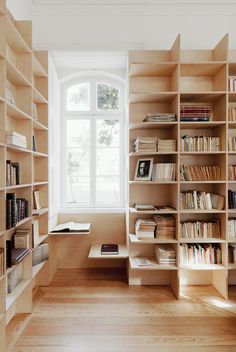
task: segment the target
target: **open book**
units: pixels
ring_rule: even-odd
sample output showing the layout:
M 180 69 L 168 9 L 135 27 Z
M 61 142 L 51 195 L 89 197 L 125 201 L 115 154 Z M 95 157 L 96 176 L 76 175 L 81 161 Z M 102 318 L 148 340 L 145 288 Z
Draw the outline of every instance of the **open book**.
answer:
M 67 222 L 69 223 L 65 223 L 57 225 L 51 232 L 53 233 L 62 232 L 82 232 L 86 233 L 90 231 L 90 228 L 91 224 L 89 223 L 85 223 Z

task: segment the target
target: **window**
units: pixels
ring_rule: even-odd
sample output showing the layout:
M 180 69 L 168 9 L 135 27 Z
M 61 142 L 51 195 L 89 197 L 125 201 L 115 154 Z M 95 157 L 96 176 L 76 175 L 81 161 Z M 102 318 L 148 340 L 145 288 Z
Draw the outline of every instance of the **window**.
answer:
M 92 207 L 97 208 L 116 207 L 120 207 L 124 206 L 124 96 L 124 85 L 118 80 L 108 80 L 107 77 L 97 76 L 88 77 L 66 84 L 63 88 L 63 118 L 64 124 L 63 129 L 64 151 L 64 173 L 62 189 L 63 189 L 63 207 Z

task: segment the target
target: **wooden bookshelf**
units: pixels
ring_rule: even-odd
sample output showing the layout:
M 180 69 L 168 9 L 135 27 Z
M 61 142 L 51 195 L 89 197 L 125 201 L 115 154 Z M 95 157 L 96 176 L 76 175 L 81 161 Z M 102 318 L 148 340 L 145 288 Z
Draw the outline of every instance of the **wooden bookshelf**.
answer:
M 224 298 L 228 298 L 228 285 L 233 282 L 228 282 L 228 269 L 233 272 L 236 268 L 236 264 L 228 263 L 228 243 L 235 243 L 234 239 L 228 239 L 228 218 L 236 217 L 236 209 L 228 209 L 228 189 L 236 191 L 236 180 L 228 180 L 228 165 L 235 165 L 235 151 L 230 151 L 228 147 L 228 136 L 236 137 L 236 121 L 228 121 L 228 109 L 236 106 L 236 92 L 228 92 L 228 78 L 236 73 L 236 59 L 235 50 L 228 50 L 228 35 L 225 35 L 213 49 L 201 50 L 181 50 L 179 35 L 170 50 L 140 51 L 130 51 L 129 57 L 129 195 L 127 218 L 127 242 L 129 249 L 129 283 L 137 285 L 144 284 L 156 285 L 169 284 L 177 298 L 181 295 L 181 286 L 191 276 L 191 283 L 202 285 L 202 271 L 206 271 L 208 284 L 214 285 Z M 138 218 L 150 218 L 157 214 L 172 214 L 175 218 L 175 236 L 174 240 L 140 239 L 135 235 L 135 223 Z M 134 180 L 134 176 L 138 159 L 145 159 L 145 157 L 153 158 L 154 162 L 176 162 L 176 180 L 169 182 L 164 181 L 160 182 Z M 180 261 L 180 243 L 219 245 L 222 253 L 222 264 L 204 264 L 186 265 Z M 180 193 L 193 190 L 211 192 L 225 197 L 225 209 L 199 210 L 180 209 L 178 202 Z M 220 221 L 221 238 L 181 238 L 179 226 L 181 221 L 209 221 L 215 218 Z M 176 251 L 176 269 L 170 274 L 171 267 L 165 268 L 155 263 L 155 258 L 150 268 L 140 267 L 135 264 L 134 257 L 140 257 L 153 258 L 154 246 L 159 243 L 172 244 Z M 221 169 L 221 178 L 208 181 L 185 181 L 180 179 L 180 165 L 202 166 L 213 165 L 213 160 L 215 165 L 219 165 Z M 138 136 L 147 137 L 157 137 L 163 139 L 176 139 L 178 149 L 174 152 L 134 152 L 133 143 Z M 181 139 L 185 135 L 190 136 L 218 137 L 220 141 L 219 150 L 190 151 L 182 150 Z M 180 105 L 185 103 L 198 104 L 207 104 L 211 106 L 211 116 L 209 121 L 180 121 Z M 166 122 L 143 122 L 146 115 L 154 113 L 176 113 L 176 121 Z M 134 207 L 135 203 L 152 204 L 156 206 L 172 206 L 176 211 L 171 212 L 149 211 L 137 211 Z M 234 276 L 236 278 L 236 270 Z
M 12 240 L 15 230 L 24 229 L 30 233 L 30 250 L 28 255 L 23 258 L 21 262 L 8 269 L 4 268 L 4 275 L 0 276 L 0 351 L 5 351 L 5 327 L 16 313 L 30 313 L 32 309 L 32 287 L 37 284 L 37 274 L 43 270 L 44 276 L 48 281 L 49 270 L 45 263 L 32 270 L 32 219 L 39 219 L 39 229 L 40 243 L 48 241 L 48 177 L 47 173 L 48 155 L 48 57 L 47 51 L 33 51 L 32 44 L 32 23 L 28 21 L 15 21 L 7 9 L 5 0 L 0 0 L 0 26 L 2 30 L 0 44 L 0 74 L 1 78 L 0 87 L 0 162 L 1 169 L 0 184 L 0 205 L 1 209 L 0 242 L 0 247 L 4 249 L 6 256 L 6 240 Z M 6 193 L 15 193 L 17 198 L 25 198 L 28 202 L 28 215 L 9 229 L 7 229 L 6 219 L 7 215 Z M 7 182 L 7 171 L 6 160 L 19 164 L 20 170 L 20 177 L 18 181 Z M 21 280 L 11 292 L 6 294 L 10 275 L 19 264 L 22 269 Z M 13 131 L 25 137 L 27 147 L 23 148 L 15 144 L 7 144 L 6 132 Z M 39 191 L 41 204 L 41 208 L 35 211 L 33 195 L 34 190 Z M 35 101 L 40 101 L 37 121 L 33 113 L 33 105 Z M 34 134 L 38 140 L 38 150 L 34 153 L 32 149 L 32 138 Z M 44 167 L 44 175 L 41 169 L 39 179 L 35 167 Z M 44 162 L 38 161 L 34 159 L 43 159 Z

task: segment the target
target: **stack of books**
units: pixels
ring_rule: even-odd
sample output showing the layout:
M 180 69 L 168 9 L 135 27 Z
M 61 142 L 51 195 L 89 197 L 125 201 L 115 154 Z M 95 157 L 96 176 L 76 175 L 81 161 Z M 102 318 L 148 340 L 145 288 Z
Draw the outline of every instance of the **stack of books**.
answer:
M 140 204 L 135 204 L 134 207 L 137 211 L 152 211 L 156 210 L 155 206 L 150 204 L 142 204 L 138 203 Z
M 16 198 L 16 193 L 7 193 L 6 196 L 6 213 L 7 225 L 7 229 L 9 229 L 13 227 L 20 221 L 27 217 L 28 217 L 28 200 L 27 200 L 23 198 Z
M 220 221 L 217 219 L 213 221 L 184 221 L 180 223 L 180 237 L 189 239 L 188 238 L 192 239 L 201 238 L 205 239 L 210 238 L 219 238 L 221 237 L 220 232 Z
M 215 152 L 220 150 L 220 138 L 218 137 L 194 136 L 196 137 L 185 135 L 181 137 L 181 150 L 187 152 L 189 151 L 194 152 L 209 152 L 213 151 Z
M 147 122 L 172 122 L 176 121 L 176 114 L 174 113 L 153 113 L 151 114 L 147 114 L 144 120 L 142 121 Z
M 236 218 L 232 218 L 234 217 L 228 219 L 228 240 L 235 240 L 236 238 Z
M 222 196 L 216 194 L 199 191 L 193 191 L 181 192 L 180 195 L 180 209 L 193 209 L 195 210 L 200 209 L 204 210 L 204 209 L 208 210 L 215 209 L 221 210 L 224 208 L 225 198 Z
M 152 181 L 175 181 L 176 173 L 176 164 L 174 163 L 156 163 L 153 165 L 152 176 Z
M 167 140 L 159 139 L 157 141 L 157 151 L 160 152 L 164 153 L 171 152 L 175 152 L 176 150 L 176 140 L 171 139 Z
M 137 137 L 135 141 L 134 142 L 134 151 L 137 152 L 151 152 L 149 153 L 156 152 L 157 150 L 157 137 L 139 137 L 141 136 Z
M 6 160 L 6 186 L 20 185 L 20 167 L 19 162 L 13 162 L 10 160 Z
M 0 277 L 4 275 L 5 269 L 4 270 L 5 266 L 5 259 L 4 252 L 4 248 L 0 248 Z
M 229 264 L 236 264 L 236 244 L 230 244 L 228 247 L 228 255 L 229 261 L 228 259 Z
M 236 121 L 236 108 L 231 108 L 230 110 L 229 108 L 228 115 L 228 120 L 231 121 Z
M 13 265 L 17 264 L 21 262 L 25 256 L 29 254 L 29 249 L 27 248 L 13 248 L 11 254 L 12 265 Z
M 234 76 L 230 77 L 229 76 L 229 80 L 228 83 L 229 81 L 228 87 L 230 92 L 236 92 L 236 77 Z
M 8 131 L 7 134 L 7 144 L 23 148 L 27 148 L 27 141 L 25 136 L 18 133 L 14 131 Z
M 180 106 L 180 121 L 185 122 L 204 121 L 208 121 L 211 119 L 212 111 L 212 107 L 210 104 L 200 103 L 181 103 Z
M 135 232 L 137 237 L 140 238 L 154 238 L 155 234 L 156 223 L 155 222 L 153 219 L 142 219 L 138 218 L 136 221 L 135 228 Z
M 228 174 L 229 174 L 228 176 L 229 180 L 234 181 L 236 180 L 236 165 L 229 165 L 228 170 Z
M 236 151 L 236 137 L 229 137 L 228 142 L 228 147 L 229 151 Z
M 158 239 L 174 239 L 175 235 L 175 220 L 174 216 L 170 215 L 154 215 L 153 219 L 155 220 L 156 226 L 156 232 L 155 237 Z
M 232 191 L 233 190 L 228 190 L 228 208 L 231 209 L 235 209 L 236 207 L 236 192 Z
M 222 262 L 222 254 L 221 247 L 217 244 L 180 244 L 180 263 L 184 265 L 187 264 L 221 264 Z
M 11 293 L 14 289 L 21 281 L 23 277 L 23 266 L 21 261 L 19 264 L 14 266 L 14 267 L 7 276 L 7 293 Z
M 176 265 L 176 253 L 174 249 L 171 245 L 155 245 L 155 256 L 156 260 L 159 265 Z
M 38 264 L 47 260 L 49 256 L 49 246 L 46 242 L 45 244 L 42 244 L 33 249 L 32 250 L 32 264 L 33 266 Z
M 221 180 L 221 170 L 220 166 L 189 166 L 181 165 L 180 170 L 180 180 L 183 181 L 216 181 Z
M 25 248 L 30 249 L 30 234 L 29 230 L 25 229 L 16 229 L 14 235 L 13 234 L 14 242 L 14 248 Z

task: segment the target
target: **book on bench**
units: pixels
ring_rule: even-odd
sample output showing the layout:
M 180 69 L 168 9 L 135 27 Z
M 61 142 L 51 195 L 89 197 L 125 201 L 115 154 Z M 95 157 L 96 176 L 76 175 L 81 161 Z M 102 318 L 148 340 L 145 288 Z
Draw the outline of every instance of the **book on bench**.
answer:
M 101 247 L 101 254 L 104 255 L 110 255 L 117 254 L 119 253 L 118 246 L 117 244 L 102 244 Z
M 51 232 L 53 233 L 62 232 L 82 232 L 86 233 L 90 231 L 90 228 L 91 224 L 89 223 L 85 223 L 67 222 L 69 223 L 65 223 L 57 225 Z

